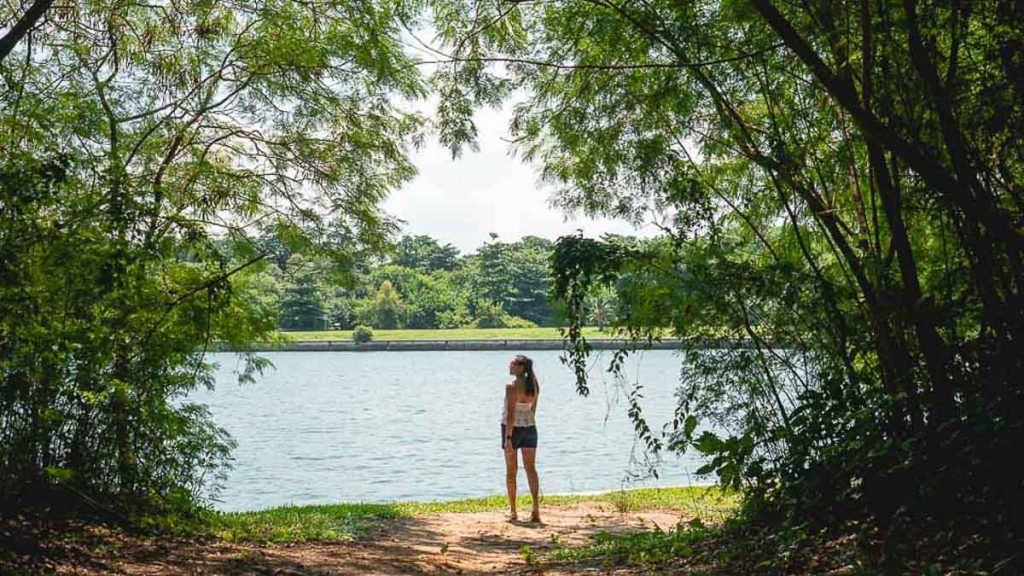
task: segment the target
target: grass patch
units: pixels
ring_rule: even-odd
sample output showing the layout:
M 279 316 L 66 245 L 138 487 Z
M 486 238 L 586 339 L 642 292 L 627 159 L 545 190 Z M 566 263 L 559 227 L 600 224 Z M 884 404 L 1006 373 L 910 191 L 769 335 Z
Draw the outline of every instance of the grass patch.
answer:
M 695 554 L 697 544 L 708 538 L 710 531 L 698 518 L 688 523 L 679 525 L 666 532 L 659 529 L 631 534 L 617 535 L 606 533 L 599 533 L 594 536 L 591 545 L 575 548 L 560 548 L 550 554 L 547 560 L 558 562 L 578 562 L 599 559 L 606 564 L 619 565 L 658 565 L 673 560 L 689 557 Z
M 604 493 L 593 497 L 600 501 L 612 503 L 620 513 L 653 509 L 671 509 L 693 516 L 716 522 L 724 520 L 739 505 L 739 493 L 726 491 L 714 486 L 691 486 L 656 489 L 623 490 Z
M 250 512 L 214 513 L 210 516 L 213 535 L 225 540 L 235 542 L 296 543 L 312 541 L 346 540 L 355 539 L 380 520 L 443 513 L 460 513 L 504 510 L 507 504 L 506 497 L 497 495 L 488 497 L 429 502 L 401 502 L 381 504 L 346 504 L 282 507 Z M 712 487 L 678 487 L 670 488 L 617 491 L 593 495 L 551 495 L 542 497 L 541 506 L 554 506 L 588 502 L 609 502 L 622 512 L 652 509 L 670 509 L 706 519 L 721 519 L 739 502 L 737 496 Z M 529 502 L 529 496 L 520 495 L 524 502 Z
M 654 488 L 615 491 L 589 495 L 541 495 L 541 506 L 555 506 L 594 502 L 612 503 L 619 512 L 639 511 L 654 509 L 669 509 L 704 518 L 722 519 L 738 504 L 738 497 L 734 494 L 725 493 L 717 487 L 688 487 Z M 488 497 L 434 502 L 405 502 L 393 504 L 396 508 L 412 516 L 452 512 L 476 512 L 504 510 L 508 501 L 503 494 Z M 520 504 L 529 502 L 529 494 L 519 494 Z
M 536 328 L 505 328 L 483 329 L 468 328 L 450 329 L 403 329 L 393 330 L 373 329 L 373 340 L 494 340 L 517 339 L 529 340 L 538 339 L 561 339 L 559 329 L 554 327 L 540 327 Z M 341 331 L 299 331 L 278 333 L 287 340 L 299 341 L 352 340 L 352 330 Z M 595 327 L 583 328 L 583 335 L 588 338 L 613 338 L 613 333 L 600 331 Z
M 754 526 L 748 519 L 734 518 L 722 524 L 706 525 L 696 518 L 688 522 L 682 522 L 667 531 L 657 529 L 629 534 L 597 533 L 588 545 L 575 548 L 561 547 L 545 555 L 539 564 L 543 567 L 559 564 L 594 566 L 630 566 L 642 573 L 667 571 L 672 573 L 785 575 L 792 574 L 842 574 L 848 576 L 869 576 L 888 572 L 880 569 L 858 548 L 856 534 L 839 531 L 832 535 L 825 530 L 812 534 L 778 526 Z M 917 568 L 898 573 L 931 574 L 972 574 L 981 572 L 938 569 L 933 572 Z
M 359 536 L 376 521 L 384 519 L 408 517 L 409 513 L 392 504 L 367 504 L 354 503 L 347 504 L 282 507 L 250 512 L 214 513 L 211 518 L 212 535 L 229 542 L 294 543 L 317 541 L 351 540 Z
M 749 517 L 731 513 L 719 518 L 698 515 L 687 521 L 682 521 L 665 531 L 656 526 L 651 530 L 625 534 L 599 533 L 592 536 L 588 544 L 576 547 L 560 546 L 545 554 L 536 564 L 543 569 L 561 564 L 575 565 L 588 571 L 598 566 L 627 566 L 641 573 L 659 573 L 664 570 L 672 573 L 785 575 L 790 574 L 843 574 L 849 576 L 867 576 L 882 573 L 858 546 L 859 536 L 855 525 L 809 530 L 806 525 L 790 526 L 777 524 L 767 525 L 754 523 Z M 732 509 L 721 508 L 723 512 L 736 512 L 738 497 L 711 492 L 715 501 Z M 909 570 L 905 573 L 931 574 L 926 570 Z M 936 570 L 934 574 L 946 574 L 947 570 Z

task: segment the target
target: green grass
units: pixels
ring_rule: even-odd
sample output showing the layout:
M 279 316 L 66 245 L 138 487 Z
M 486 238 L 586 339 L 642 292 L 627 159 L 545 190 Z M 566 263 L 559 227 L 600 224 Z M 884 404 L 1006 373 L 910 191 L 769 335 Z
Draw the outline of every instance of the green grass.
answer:
M 214 535 L 224 540 L 232 542 L 285 543 L 299 543 L 314 541 L 352 540 L 381 519 L 409 517 L 410 513 L 392 504 L 370 504 L 348 503 L 346 504 L 303 506 L 289 506 L 249 512 L 215 513 L 211 515 L 211 527 Z
M 559 329 L 554 327 L 540 327 L 536 328 L 505 328 L 483 329 L 469 328 L 447 329 L 423 329 L 373 330 L 373 340 L 455 340 L 560 339 Z M 283 332 L 279 334 L 289 340 L 306 341 L 340 340 L 352 341 L 352 330 L 343 331 L 305 331 Z M 595 327 L 588 327 L 583 329 L 583 335 L 588 338 L 611 338 L 615 336 L 609 331 L 602 332 Z
M 211 517 L 211 527 L 214 535 L 227 541 L 279 543 L 298 543 L 312 541 L 347 540 L 358 537 L 377 522 L 385 519 L 404 518 L 448 512 L 475 512 L 503 510 L 507 503 L 505 496 L 493 496 L 481 498 L 430 502 L 403 502 L 380 504 L 346 504 L 282 507 L 250 512 L 226 513 L 214 513 Z M 736 506 L 738 499 L 735 494 L 727 494 L 716 488 L 708 487 L 679 487 L 673 488 L 616 491 L 593 495 L 542 496 L 542 506 L 553 506 L 587 502 L 609 502 L 622 512 L 650 509 L 670 509 L 707 519 L 721 519 Z
M 591 495 L 542 495 L 542 505 L 553 506 L 587 502 L 605 502 L 613 504 L 620 512 L 636 511 L 650 509 L 671 509 L 694 514 L 701 513 L 706 517 L 710 514 L 722 515 L 732 509 L 738 500 L 735 496 L 723 494 L 721 490 L 713 487 L 676 487 L 657 489 L 641 489 L 609 492 Z M 450 512 L 475 512 L 503 510 L 507 504 L 507 499 L 503 494 L 489 497 L 435 502 L 403 502 L 395 505 L 411 515 L 420 515 Z M 529 502 L 529 495 L 520 495 L 520 499 L 524 498 Z
M 545 560 L 557 562 L 575 562 L 600 559 L 606 564 L 621 565 L 657 565 L 672 560 L 693 555 L 695 551 L 695 545 L 708 537 L 711 533 L 700 520 L 695 520 L 687 524 L 682 524 L 667 531 L 656 530 L 625 534 L 599 533 L 593 536 L 590 544 L 580 547 L 566 547 L 558 548 L 547 556 Z

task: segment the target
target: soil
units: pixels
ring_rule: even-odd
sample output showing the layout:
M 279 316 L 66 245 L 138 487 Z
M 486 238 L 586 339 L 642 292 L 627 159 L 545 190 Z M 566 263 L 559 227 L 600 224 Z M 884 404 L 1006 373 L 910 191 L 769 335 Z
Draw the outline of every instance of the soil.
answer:
M 59 574 L 94 576 L 110 574 L 139 575 L 259 575 L 292 576 L 367 574 L 439 574 L 530 573 L 556 574 L 609 573 L 610 567 L 595 565 L 546 565 L 541 571 L 526 563 L 526 556 L 539 556 L 558 547 L 583 545 L 597 532 L 620 533 L 652 529 L 657 526 L 666 531 L 681 520 L 678 512 L 667 510 L 619 512 L 609 503 L 583 503 L 543 509 L 543 523 L 509 522 L 502 512 L 444 513 L 407 519 L 383 521 L 358 540 L 270 546 L 187 540 L 143 540 L 117 535 L 99 535 L 64 555 L 64 559 L 50 562 L 48 568 Z

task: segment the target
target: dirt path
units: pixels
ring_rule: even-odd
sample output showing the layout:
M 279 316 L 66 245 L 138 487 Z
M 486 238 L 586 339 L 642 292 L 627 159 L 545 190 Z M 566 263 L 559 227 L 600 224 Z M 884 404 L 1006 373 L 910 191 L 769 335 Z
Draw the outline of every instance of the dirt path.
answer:
M 360 541 L 269 547 L 220 543 L 111 541 L 97 552 L 90 551 L 72 565 L 57 566 L 58 574 L 91 575 L 105 574 L 148 575 L 165 574 L 186 575 L 242 574 L 288 576 L 370 574 L 416 574 L 431 573 L 468 574 L 524 572 L 529 570 L 521 551 L 525 545 L 537 554 L 562 546 L 577 546 L 585 543 L 591 535 L 601 531 L 618 533 L 660 527 L 665 530 L 679 522 L 678 512 L 659 510 L 621 513 L 608 503 L 586 503 L 546 508 L 543 524 L 509 523 L 500 512 L 449 513 L 385 522 Z M 544 574 L 578 573 L 575 568 L 545 569 Z

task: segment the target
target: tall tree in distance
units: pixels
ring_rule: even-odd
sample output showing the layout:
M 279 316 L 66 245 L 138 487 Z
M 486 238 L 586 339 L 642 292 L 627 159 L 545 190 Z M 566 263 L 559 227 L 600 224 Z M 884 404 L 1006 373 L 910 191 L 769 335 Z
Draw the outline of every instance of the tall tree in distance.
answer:
M 361 323 L 384 329 L 396 329 L 405 326 L 407 314 L 407 306 L 393 286 L 390 281 L 385 280 L 377 288 L 372 298 L 365 302 L 363 307 L 358 313 Z
M 497 235 L 492 234 L 492 241 L 484 244 L 466 263 L 472 273 L 470 278 L 474 295 L 486 301 L 499 305 L 508 314 L 542 325 L 548 325 L 552 319 L 548 301 L 551 274 L 549 262 L 553 244 L 550 240 L 532 236 L 527 236 L 511 243 L 498 240 Z
M 432 237 L 424 235 L 408 236 L 402 237 L 396 246 L 393 260 L 394 264 L 405 267 L 422 269 L 428 272 L 439 270 L 451 271 L 455 268 L 459 255 L 458 249 L 450 243 L 442 245 Z
M 281 294 L 279 306 L 279 325 L 282 330 L 326 330 L 328 322 L 324 292 L 321 286 L 322 278 L 314 266 L 309 265 L 301 255 L 297 255 L 292 258 L 297 261 L 289 263 L 290 274 Z

